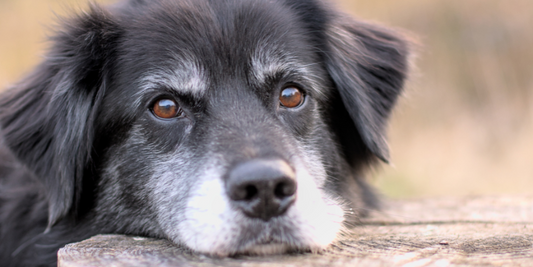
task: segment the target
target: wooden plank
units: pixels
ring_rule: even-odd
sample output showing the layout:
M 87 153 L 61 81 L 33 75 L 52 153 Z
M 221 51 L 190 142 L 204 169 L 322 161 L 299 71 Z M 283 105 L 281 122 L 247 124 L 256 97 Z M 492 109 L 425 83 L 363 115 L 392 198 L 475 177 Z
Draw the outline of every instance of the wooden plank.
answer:
M 463 266 L 471 265 L 492 266 L 533 266 L 533 196 L 513 197 L 484 197 L 425 199 L 400 201 L 386 201 L 384 209 L 365 220 L 350 233 L 345 235 L 327 251 L 320 254 L 298 254 L 262 257 L 214 258 L 195 254 L 175 246 L 168 241 L 147 238 L 116 235 L 100 235 L 78 243 L 67 245 L 58 252 L 59 267 L 114 266 L 351 266 L 357 265 L 368 266 Z

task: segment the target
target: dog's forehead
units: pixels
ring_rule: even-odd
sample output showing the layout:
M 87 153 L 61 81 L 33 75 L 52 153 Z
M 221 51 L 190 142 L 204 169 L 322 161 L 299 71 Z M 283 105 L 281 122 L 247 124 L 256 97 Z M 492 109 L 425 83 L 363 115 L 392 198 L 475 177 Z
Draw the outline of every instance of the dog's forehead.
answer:
M 276 1 L 255 1 L 251 0 L 217 1 L 194 0 L 196 1 L 160 1 L 147 11 L 137 14 L 137 18 L 126 25 L 128 37 L 124 46 L 130 68 L 126 73 L 136 72 L 135 79 L 141 89 L 149 89 L 157 87 L 164 87 L 195 95 L 201 95 L 208 89 L 232 79 L 246 80 L 251 83 L 260 83 L 279 73 L 295 73 L 302 77 L 312 77 L 315 69 L 311 64 L 316 61 L 314 47 L 309 45 L 308 34 L 293 10 L 288 9 Z

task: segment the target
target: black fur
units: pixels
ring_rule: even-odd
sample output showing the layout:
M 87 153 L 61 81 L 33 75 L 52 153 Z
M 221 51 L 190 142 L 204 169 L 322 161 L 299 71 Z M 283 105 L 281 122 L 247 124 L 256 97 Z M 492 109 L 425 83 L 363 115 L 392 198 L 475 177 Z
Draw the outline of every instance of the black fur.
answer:
M 232 160 L 229 165 L 248 157 L 241 152 L 246 145 L 235 141 L 239 134 L 232 135 L 231 129 L 241 129 L 253 124 L 264 136 L 251 143 L 261 156 L 278 155 L 286 146 L 278 144 L 275 137 L 291 135 L 303 142 L 313 136 L 316 148 L 322 155 L 328 176 L 325 188 L 332 194 L 342 197 L 350 208 L 361 210 L 376 206 L 376 200 L 362 178 L 362 171 L 377 158 L 387 162 L 389 156 L 384 134 L 385 124 L 403 85 L 407 70 L 408 44 L 396 33 L 388 29 L 354 20 L 338 13 L 323 3 L 313 0 L 280 0 L 263 2 L 250 0 L 154 1 L 133 0 L 107 8 L 92 6 L 90 11 L 63 22 L 63 29 L 52 38 L 53 45 L 44 62 L 19 84 L 2 94 L 0 100 L 0 121 L 2 142 L 0 148 L 0 259 L 2 266 L 50 266 L 55 264 L 57 250 L 67 243 L 79 241 L 99 233 L 118 233 L 167 238 L 163 226 L 150 224 L 157 215 L 154 207 L 160 204 L 136 192 L 146 192 L 146 177 L 152 175 L 149 163 L 153 151 L 127 141 L 136 128 L 158 154 L 169 153 L 182 146 L 195 146 L 193 160 L 203 160 L 201 149 L 226 153 Z M 313 62 L 314 73 L 319 76 L 323 86 L 319 92 L 309 92 L 310 100 L 306 113 L 283 115 L 282 121 L 293 126 L 281 128 L 267 115 L 246 107 L 215 109 L 224 103 L 257 102 L 271 98 L 272 94 L 255 89 L 254 94 L 242 90 L 232 96 L 224 93 L 222 88 L 250 88 L 246 76 L 251 65 L 245 64 L 249 50 L 260 45 L 273 46 L 301 51 L 301 62 Z M 189 113 L 192 121 L 173 126 L 150 121 L 144 106 L 136 106 L 138 96 L 133 81 L 149 68 L 170 69 L 168 50 L 183 48 L 200 58 L 203 64 L 217 71 L 210 71 L 207 78 L 219 87 L 208 100 L 185 94 L 179 95 L 180 103 Z M 114 165 L 124 180 L 118 181 L 103 175 L 106 169 Z M 213 125 L 228 133 L 220 136 L 201 125 Z M 348 179 L 355 179 L 355 188 L 346 189 Z M 206 140 L 215 140 L 221 145 L 211 148 Z M 273 85 L 283 79 L 273 77 Z M 134 182 L 126 177 L 137 177 Z M 105 192 L 116 188 L 113 194 Z

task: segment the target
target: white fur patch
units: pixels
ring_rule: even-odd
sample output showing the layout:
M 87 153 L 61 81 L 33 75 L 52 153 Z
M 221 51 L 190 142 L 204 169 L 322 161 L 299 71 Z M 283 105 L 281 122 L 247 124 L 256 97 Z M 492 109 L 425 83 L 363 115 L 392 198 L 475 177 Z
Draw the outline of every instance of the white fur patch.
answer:
M 286 216 L 293 219 L 298 227 L 299 238 L 313 250 L 321 250 L 334 241 L 342 226 L 344 218 L 344 213 L 341 207 L 332 200 L 327 197 L 317 184 L 317 180 L 323 180 L 316 177 L 325 177 L 325 170 L 319 165 L 320 159 L 307 153 L 307 158 L 305 166 L 302 162 L 296 161 L 298 190 L 297 191 L 297 200 Z M 311 166 L 310 162 L 318 162 Z
M 183 220 L 179 226 L 179 232 L 183 242 L 193 249 L 204 253 L 225 255 L 229 251 L 241 231 L 235 223 L 235 219 L 243 217 L 239 213 L 231 209 L 225 190 L 220 173 L 214 169 L 207 169 L 203 176 L 200 176 L 199 186 L 192 191 L 189 197 Z

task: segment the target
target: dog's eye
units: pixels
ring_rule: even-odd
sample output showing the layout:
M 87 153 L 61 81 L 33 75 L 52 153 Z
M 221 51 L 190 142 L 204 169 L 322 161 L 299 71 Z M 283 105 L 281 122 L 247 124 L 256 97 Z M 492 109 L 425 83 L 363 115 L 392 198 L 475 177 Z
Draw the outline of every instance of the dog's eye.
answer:
M 299 106 L 303 103 L 304 96 L 300 89 L 292 86 L 286 88 L 281 91 L 279 99 L 282 106 L 289 108 L 294 108 Z
M 178 117 L 182 112 L 175 101 L 168 99 L 161 99 L 156 102 L 155 103 L 152 108 L 152 111 L 154 115 L 160 118 L 167 119 Z

